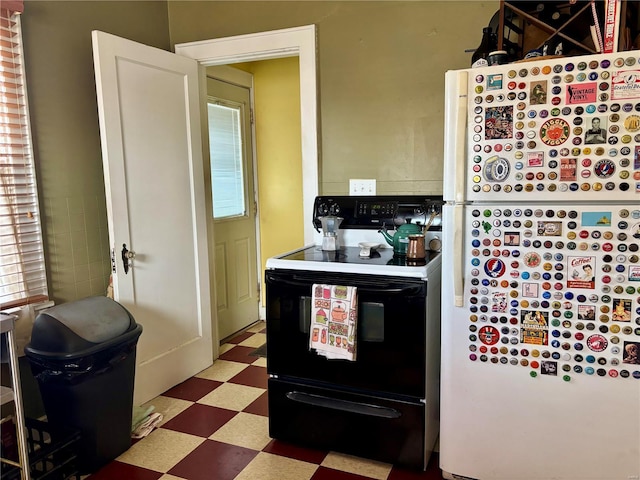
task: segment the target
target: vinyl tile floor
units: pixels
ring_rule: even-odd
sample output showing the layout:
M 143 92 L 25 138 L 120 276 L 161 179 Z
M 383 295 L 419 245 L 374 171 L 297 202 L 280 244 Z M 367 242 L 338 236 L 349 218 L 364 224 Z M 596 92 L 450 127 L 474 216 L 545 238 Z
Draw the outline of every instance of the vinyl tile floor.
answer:
M 98 471 L 86 477 L 85 480 L 311 480 L 408 480 L 412 479 L 442 480 L 437 454 L 433 453 L 427 471 L 420 472 L 401 469 L 388 464 L 331 451 L 316 450 L 289 444 L 270 438 L 268 432 L 268 413 L 266 359 L 251 354 L 266 341 L 264 322 L 259 322 L 246 331 L 235 336 L 222 345 L 219 358 L 212 366 L 147 403 L 164 415 L 163 422 L 148 436 L 133 443 L 130 449 Z

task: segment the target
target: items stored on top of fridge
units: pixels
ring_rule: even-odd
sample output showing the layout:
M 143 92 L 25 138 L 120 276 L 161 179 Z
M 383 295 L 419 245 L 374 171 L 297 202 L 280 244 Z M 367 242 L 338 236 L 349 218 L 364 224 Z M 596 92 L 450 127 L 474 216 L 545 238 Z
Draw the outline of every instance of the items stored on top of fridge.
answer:
M 472 56 L 472 62 L 471 64 L 472 68 L 483 67 L 488 66 L 488 60 L 489 54 L 495 50 L 497 45 L 496 36 L 493 32 L 491 26 L 483 27 L 483 34 L 481 42 L 477 49 L 474 52 Z

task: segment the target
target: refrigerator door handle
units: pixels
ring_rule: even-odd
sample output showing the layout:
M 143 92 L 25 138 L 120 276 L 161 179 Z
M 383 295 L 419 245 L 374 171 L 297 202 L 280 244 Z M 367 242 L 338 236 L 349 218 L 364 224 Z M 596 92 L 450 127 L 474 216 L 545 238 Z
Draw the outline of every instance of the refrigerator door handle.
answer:
M 455 205 L 453 208 L 453 263 L 454 303 L 456 307 L 460 307 L 464 306 L 464 273 L 463 260 L 465 255 L 463 241 L 463 231 L 464 205 Z
M 457 73 L 457 89 L 456 93 L 457 105 L 455 123 L 456 127 L 454 133 L 455 137 L 454 150 L 455 172 L 455 184 L 454 199 L 456 203 L 465 202 L 465 176 L 466 152 L 468 104 L 468 72 L 461 71 Z

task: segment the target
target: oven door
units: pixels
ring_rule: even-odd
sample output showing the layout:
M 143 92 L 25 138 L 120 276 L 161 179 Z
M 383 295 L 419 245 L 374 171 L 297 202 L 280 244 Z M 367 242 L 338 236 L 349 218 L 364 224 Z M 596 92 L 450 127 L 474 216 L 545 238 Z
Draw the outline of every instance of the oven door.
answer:
M 269 375 L 329 385 L 333 388 L 344 388 L 402 397 L 425 398 L 426 300 L 427 284 L 424 280 L 398 277 L 285 270 L 266 271 L 267 325 L 267 368 Z M 356 361 L 332 360 L 318 354 L 309 348 L 312 298 L 312 287 L 314 283 L 352 286 L 357 287 L 358 310 L 356 348 L 357 356 Z

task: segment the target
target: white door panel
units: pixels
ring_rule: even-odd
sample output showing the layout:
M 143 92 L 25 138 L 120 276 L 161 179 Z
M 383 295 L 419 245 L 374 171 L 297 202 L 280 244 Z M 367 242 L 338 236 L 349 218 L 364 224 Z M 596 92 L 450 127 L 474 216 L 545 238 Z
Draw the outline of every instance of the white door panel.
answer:
M 250 266 L 249 261 L 255 251 L 253 245 L 252 239 L 246 237 L 235 240 L 235 249 L 237 253 L 237 262 L 236 267 L 237 271 L 236 292 L 236 301 L 241 302 L 246 301 L 251 298 L 256 291 L 257 281 L 255 277 L 255 273 L 256 267 L 255 263 Z M 256 304 L 255 318 L 257 319 L 257 297 Z M 255 283 L 250 283 L 252 279 Z
M 211 322 L 201 130 L 197 61 L 100 32 L 93 31 L 95 69 L 101 133 L 110 240 L 115 259 L 113 279 L 115 299 L 129 309 L 138 323 L 143 324 L 143 333 L 138 343 L 135 397 L 136 404 L 147 401 L 212 364 Z M 121 256 L 122 245 L 137 253 L 127 274 L 124 270 Z
M 231 117 L 220 117 L 212 115 L 209 122 L 210 142 L 211 181 L 214 201 L 217 193 L 223 195 L 225 189 L 230 187 L 228 178 L 223 182 L 214 178 L 216 172 L 228 174 L 233 159 L 238 160 L 236 152 L 229 151 L 225 148 L 232 139 L 239 140 L 237 144 L 241 153 L 239 164 L 235 164 L 236 175 L 241 174 L 244 195 L 233 202 L 234 210 L 244 214 L 225 216 L 216 214 L 216 218 L 211 218 L 213 235 L 212 240 L 216 246 L 216 292 L 218 327 L 219 338 L 223 339 L 241 330 L 259 319 L 259 306 L 256 216 L 256 212 L 253 206 L 257 199 L 254 182 L 254 161 L 250 117 L 249 113 L 251 104 L 250 89 L 208 76 L 207 81 L 207 95 L 210 108 L 236 112 L 237 125 L 231 121 Z M 227 166 L 223 172 L 214 167 L 216 161 Z M 237 131 L 231 128 L 232 123 L 237 127 Z M 224 264 L 224 272 L 219 271 Z M 232 130 L 236 135 L 229 135 Z M 223 191 L 216 191 L 217 186 Z M 212 138 L 218 135 L 218 139 Z

